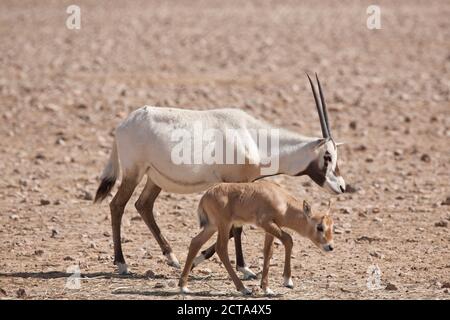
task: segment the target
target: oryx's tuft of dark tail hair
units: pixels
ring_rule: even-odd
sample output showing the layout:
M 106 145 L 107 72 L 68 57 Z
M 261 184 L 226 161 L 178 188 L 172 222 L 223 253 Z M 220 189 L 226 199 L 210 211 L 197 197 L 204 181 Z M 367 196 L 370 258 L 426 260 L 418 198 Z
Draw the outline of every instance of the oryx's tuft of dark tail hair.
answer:
M 95 196 L 94 203 L 100 202 L 106 198 L 114 186 L 116 181 L 116 178 L 112 178 L 108 177 L 110 178 L 103 178 L 98 188 Z
M 116 180 L 120 174 L 119 159 L 116 141 L 114 141 L 112 147 L 112 151 L 109 159 L 100 177 L 101 182 L 97 190 L 95 198 L 94 203 L 100 202 L 106 198 L 113 187 L 114 187 Z

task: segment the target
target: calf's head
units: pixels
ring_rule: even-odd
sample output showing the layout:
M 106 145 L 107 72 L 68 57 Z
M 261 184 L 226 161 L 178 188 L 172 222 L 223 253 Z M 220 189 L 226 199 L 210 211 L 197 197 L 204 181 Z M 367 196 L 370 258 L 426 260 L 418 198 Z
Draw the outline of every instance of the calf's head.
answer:
M 326 213 L 319 213 L 313 214 L 312 209 L 308 202 L 304 201 L 303 204 L 303 213 L 306 217 L 307 225 L 306 232 L 306 236 L 316 245 L 321 249 L 327 252 L 334 251 L 333 232 L 333 220 L 330 214 L 330 203 Z

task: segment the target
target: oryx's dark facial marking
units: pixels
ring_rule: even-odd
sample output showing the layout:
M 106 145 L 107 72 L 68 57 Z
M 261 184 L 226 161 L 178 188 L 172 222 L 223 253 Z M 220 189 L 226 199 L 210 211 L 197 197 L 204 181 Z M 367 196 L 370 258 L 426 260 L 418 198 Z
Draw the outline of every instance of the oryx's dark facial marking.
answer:
M 317 158 L 316 160 L 312 161 L 304 171 L 299 172 L 296 176 L 308 175 L 314 182 L 320 186 L 323 186 L 327 177 L 325 175 L 326 171 L 320 169 L 319 166 L 319 162 Z

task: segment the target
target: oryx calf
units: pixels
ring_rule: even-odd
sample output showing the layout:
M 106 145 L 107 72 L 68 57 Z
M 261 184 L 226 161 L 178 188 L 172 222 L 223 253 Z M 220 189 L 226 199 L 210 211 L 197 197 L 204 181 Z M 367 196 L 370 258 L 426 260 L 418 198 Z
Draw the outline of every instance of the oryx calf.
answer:
M 234 271 L 230 263 L 228 255 L 228 235 L 232 226 L 241 226 L 245 224 L 255 225 L 265 230 L 264 259 L 261 286 L 266 295 L 270 295 L 274 292 L 268 288 L 268 274 L 274 237 L 278 238 L 283 244 L 285 248 L 284 283 L 286 287 L 292 288 L 291 269 L 290 261 L 293 244 L 291 236 L 281 228 L 287 228 L 295 231 L 304 237 L 308 238 L 323 251 L 332 251 L 334 247 L 333 240 L 333 221 L 329 214 L 329 210 L 324 214 L 312 214 L 310 205 L 305 201 L 301 202 L 275 183 L 264 181 L 252 183 L 225 183 L 217 185 L 209 189 L 200 200 L 198 211 L 199 218 L 202 231 L 192 240 L 184 269 L 179 282 L 182 293 L 188 293 L 187 279 L 195 257 L 203 244 L 210 239 L 213 234 L 218 231 L 216 246 L 216 251 L 238 290 L 244 294 L 251 294 L 250 290 L 245 287 Z

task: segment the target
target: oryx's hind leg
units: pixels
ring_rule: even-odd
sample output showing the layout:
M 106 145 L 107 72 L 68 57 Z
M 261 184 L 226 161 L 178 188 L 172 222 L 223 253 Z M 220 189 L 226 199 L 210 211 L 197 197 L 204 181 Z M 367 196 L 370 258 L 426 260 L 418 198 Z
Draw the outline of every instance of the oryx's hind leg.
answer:
M 162 234 L 155 220 L 153 211 L 154 203 L 161 191 L 162 188 L 158 187 L 148 176 L 146 184 L 139 198 L 135 204 L 136 209 L 142 217 L 145 222 L 158 243 L 163 253 L 166 257 L 168 261 L 168 264 L 177 268 L 180 268 L 180 265 L 169 244 L 165 238 Z
M 113 238 L 114 250 L 114 264 L 117 265 L 119 274 L 128 274 L 128 269 L 123 255 L 121 241 L 121 224 L 122 218 L 124 211 L 126 205 L 132 195 L 142 176 L 136 173 L 130 174 L 124 173 L 122 182 L 117 191 L 110 204 L 111 218 Z

